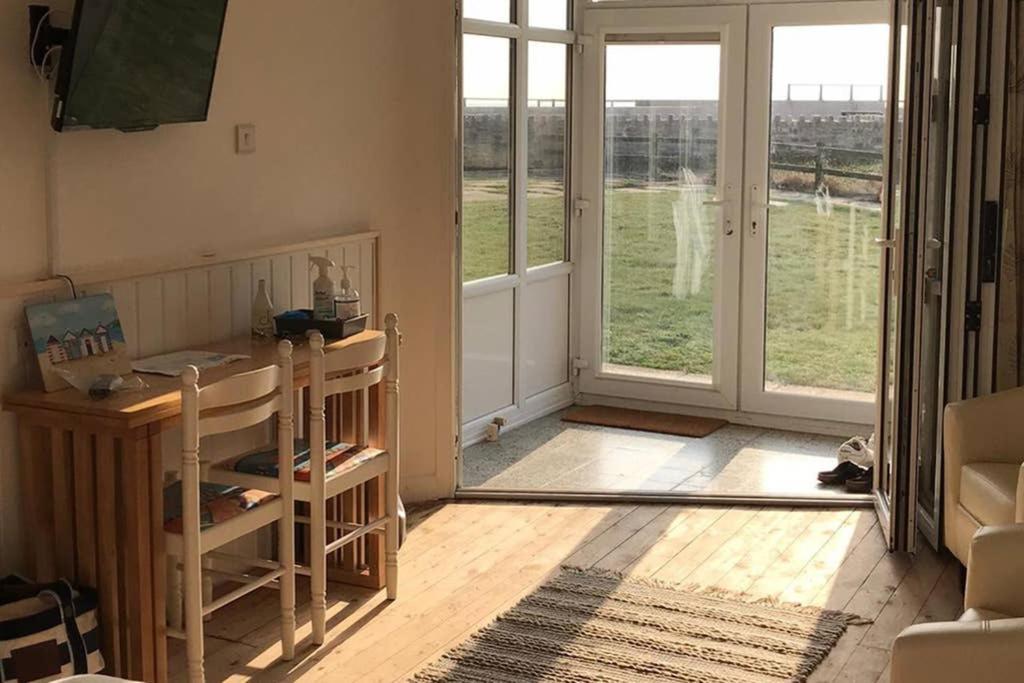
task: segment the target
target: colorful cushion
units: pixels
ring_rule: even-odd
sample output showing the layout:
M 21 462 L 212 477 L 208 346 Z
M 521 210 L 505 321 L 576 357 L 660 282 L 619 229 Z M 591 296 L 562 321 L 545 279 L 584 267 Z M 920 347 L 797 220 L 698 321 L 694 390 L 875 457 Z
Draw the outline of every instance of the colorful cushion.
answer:
M 261 476 L 278 477 L 278 453 L 276 448 L 272 447 L 248 454 L 235 462 L 234 471 Z M 325 462 L 328 474 L 340 466 L 354 460 L 360 453 L 369 452 L 366 446 L 359 446 L 341 442 L 327 442 L 327 448 Z M 309 482 L 310 478 L 310 451 L 308 443 L 303 440 L 296 440 L 294 446 L 294 468 L 296 480 Z
M 200 482 L 200 526 L 203 531 L 219 523 L 224 522 L 275 498 L 275 494 L 254 489 Z M 183 526 L 182 513 L 182 482 L 177 481 L 164 489 L 164 529 L 172 533 L 181 534 Z

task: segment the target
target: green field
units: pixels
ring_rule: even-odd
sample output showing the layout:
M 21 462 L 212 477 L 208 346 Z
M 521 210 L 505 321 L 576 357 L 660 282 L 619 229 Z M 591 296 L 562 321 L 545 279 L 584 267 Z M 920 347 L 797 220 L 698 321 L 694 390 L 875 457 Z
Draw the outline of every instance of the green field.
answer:
M 869 245 L 880 232 L 880 211 L 863 206 L 851 210 L 850 206 L 834 206 L 831 215 L 822 215 L 809 197 L 792 194 L 771 208 L 769 227 L 766 380 L 779 384 L 873 392 L 875 388 L 879 267 L 878 251 Z M 678 190 L 665 186 L 651 190 L 623 188 L 611 190 L 606 194 L 605 261 L 605 362 L 699 375 L 711 373 L 713 267 L 705 267 L 695 282 L 692 270 L 684 269 L 686 291 L 673 295 L 677 250 L 673 203 L 681 198 Z M 467 179 L 463 238 L 465 282 L 509 271 L 508 210 L 501 181 Z M 564 208 L 561 198 L 540 183 L 531 188 L 529 203 L 528 261 L 531 266 L 562 260 Z M 706 245 L 714 245 L 713 221 L 698 219 Z M 713 264 L 714 254 L 698 250 L 692 258 Z

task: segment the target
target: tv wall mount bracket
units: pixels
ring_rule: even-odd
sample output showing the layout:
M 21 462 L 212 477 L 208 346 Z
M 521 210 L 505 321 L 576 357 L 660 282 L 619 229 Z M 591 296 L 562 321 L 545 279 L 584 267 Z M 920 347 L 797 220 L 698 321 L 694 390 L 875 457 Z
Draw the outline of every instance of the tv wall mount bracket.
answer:
M 42 67 L 44 58 L 51 48 L 63 46 L 70 33 L 68 29 L 53 26 L 50 20 L 52 15 L 49 6 L 36 4 L 28 5 L 29 13 L 29 56 L 32 66 L 38 69 Z

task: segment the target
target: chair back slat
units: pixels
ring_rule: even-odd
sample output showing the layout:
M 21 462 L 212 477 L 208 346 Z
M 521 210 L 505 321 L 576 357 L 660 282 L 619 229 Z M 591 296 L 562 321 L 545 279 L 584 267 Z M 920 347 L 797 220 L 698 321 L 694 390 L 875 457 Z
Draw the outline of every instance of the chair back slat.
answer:
M 379 366 L 363 373 L 338 377 L 324 381 L 324 396 L 327 397 L 339 394 L 346 394 L 351 392 L 369 389 L 372 386 L 380 383 L 383 378 L 383 367 Z
M 205 387 L 199 388 L 199 407 L 201 411 L 246 403 L 257 400 L 277 391 L 281 385 L 281 379 L 282 369 L 276 364 L 248 372 L 232 376 Z
M 237 431 L 257 425 L 267 420 L 280 410 L 284 397 L 276 391 L 272 395 L 242 404 L 202 411 L 200 415 L 198 426 L 199 437 L 203 437 Z

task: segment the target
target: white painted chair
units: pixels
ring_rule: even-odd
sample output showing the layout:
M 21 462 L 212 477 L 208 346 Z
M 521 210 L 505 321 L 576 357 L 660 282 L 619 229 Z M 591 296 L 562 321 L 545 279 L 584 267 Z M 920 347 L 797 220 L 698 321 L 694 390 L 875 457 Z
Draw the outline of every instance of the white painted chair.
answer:
M 399 353 L 400 337 L 395 314 L 386 316 L 385 337 L 365 343 L 326 351 L 324 337 L 317 332 L 310 335 L 309 462 L 294 482 L 294 500 L 310 504 L 310 516 L 295 519 L 310 526 L 310 568 L 297 567 L 297 573 L 310 574 L 312 638 L 316 645 L 324 644 L 326 630 L 327 557 L 371 533 L 384 534 L 385 556 L 385 580 L 388 600 L 394 600 L 397 594 L 399 530 L 398 500 L 399 466 Z M 384 516 L 360 524 L 327 520 L 327 503 L 338 496 L 379 477 L 384 479 Z M 355 426 L 353 443 L 335 446 L 329 450 L 326 436 L 325 405 L 329 397 L 346 397 L 363 404 L 360 424 Z M 384 392 L 384 450 L 370 446 L 368 399 L 370 387 L 382 384 Z M 237 471 L 237 461 L 222 463 L 211 471 L 211 479 L 221 483 L 256 488 L 266 488 L 270 476 Z M 327 542 L 328 527 L 341 537 Z
M 173 501 L 175 494 L 182 499 L 180 518 L 165 514 L 165 532 L 168 557 L 175 567 L 180 559 L 185 591 L 177 571 L 170 571 L 168 635 L 185 638 L 189 681 L 204 681 L 203 646 L 203 618 L 216 610 L 263 586 L 278 587 L 280 594 L 282 658 L 289 661 L 295 654 L 294 503 L 292 477 L 283 476 L 273 481 L 273 486 L 226 491 L 212 482 L 200 481 L 200 440 L 204 437 L 247 429 L 277 416 L 277 449 L 281 472 L 288 472 L 293 460 L 293 375 L 291 342 L 283 341 L 278 346 L 278 364 L 228 378 L 202 388 L 198 386 L 199 372 L 189 365 L 182 374 L 182 427 L 183 437 L 180 488 L 168 487 L 164 496 Z M 278 525 L 278 561 L 234 557 L 215 550 L 274 523 Z M 207 569 L 241 586 L 215 599 L 204 597 L 203 567 L 209 559 L 267 571 L 257 576 Z M 180 604 L 184 603 L 184 632 L 180 627 Z M 202 519 L 201 508 L 206 498 L 208 519 Z

